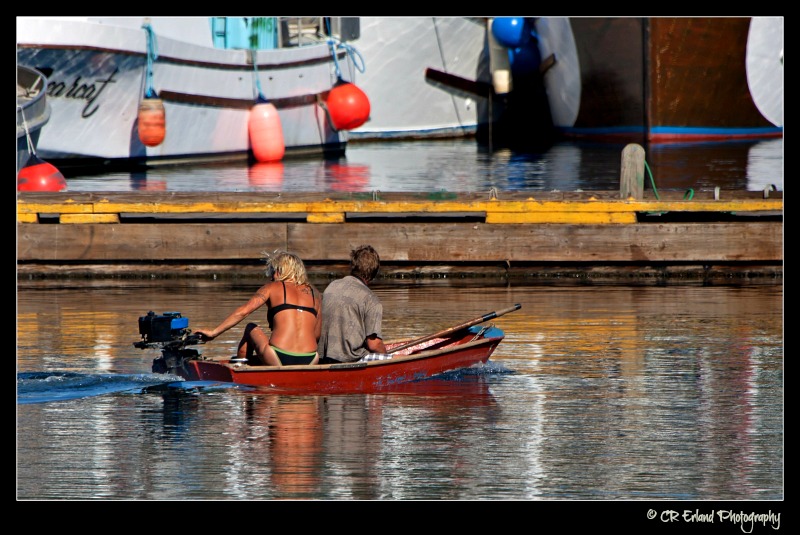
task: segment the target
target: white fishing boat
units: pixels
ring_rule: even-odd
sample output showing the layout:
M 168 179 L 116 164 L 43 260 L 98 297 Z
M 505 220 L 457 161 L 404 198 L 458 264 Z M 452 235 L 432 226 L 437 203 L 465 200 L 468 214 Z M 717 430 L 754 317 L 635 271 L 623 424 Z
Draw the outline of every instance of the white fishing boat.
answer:
M 488 64 L 486 50 L 486 19 L 459 17 L 360 17 L 361 32 L 356 45 L 368 62 L 364 74 L 359 74 L 358 84 L 369 96 L 372 106 L 370 120 L 350 133 L 350 140 L 403 139 L 470 136 L 475 134 L 479 120 L 479 110 L 485 114 L 486 99 L 468 92 L 444 91 L 426 78 L 426 69 L 434 69 L 454 77 L 472 80 L 488 80 Z
M 361 17 L 361 35 L 357 43 L 360 50 L 368 60 L 368 68 L 359 77 L 359 84 L 370 97 L 373 106 L 370 120 L 351 132 L 350 140 L 405 139 L 476 136 L 480 143 L 527 148 L 550 145 L 553 126 L 540 72 L 546 68 L 546 63 L 540 62 L 535 44 L 519 50 L 510 50 L 498 44 L 490 29 L 494 19 L 485 17 Z M 519 60 L 514 63 L 509 61 L 513 55 Z
M 42 128 L 50 119 L 50 108 L 47 102 L 46 92 L 47 88 L 47 79 L 41 72 L 17 65 L 16 92 L 16 126 L 17 148 L 16 173 L 19 174 L 20 169 L 25 166 L 31 156 L 36 154 L 36 149 Z
M 17 63 L 38 69 L 49 78 L 48 100 L 53 112 L 47 129 L 40 134 L 38 154 L 63 168 L 101 165 L 148 166 L 188 162 L 227 161 L 253 157 L 252 136 L 248 125 L 254 105 L 267 102 L 276 108 L 286 155 L 341 156 L 346 148 L 347 128 L 335 128 L 328 100 L 333 89 L 344 82 L 354 82 L 355 73 L 364 66 L 358 51 L 346 43 L 358 34 L 357 18 L 205 17 L 17 17 Z M 145 144 L 140 131 L 142 102 L 160 100 L 163 139 Z

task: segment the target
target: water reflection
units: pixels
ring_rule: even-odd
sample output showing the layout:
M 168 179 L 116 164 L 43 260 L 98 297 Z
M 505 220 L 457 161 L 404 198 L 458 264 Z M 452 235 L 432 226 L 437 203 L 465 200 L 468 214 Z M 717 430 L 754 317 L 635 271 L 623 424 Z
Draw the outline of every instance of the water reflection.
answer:
M 415 384 L 392 394 L 296 396 L 217 384 L 186 384 L 103 392 L 87 397 L 17 405 L 17 494 L 21 499 L 279 499 L 772 500 L 783 500 L 783 294 L 781 285 L 709 287 L 544 286 L 401 284 L 384 283 L 375 287 L 386 307 L 385 331 L 396 339 L 433 332 L 514 302 L 523 308 L 492 321 L 506 333 L 487 370 Z M 147 310 L 179 310 L 195 325 L 210 323 L 252 293 L 258 281 L 115 282 L 111 285 L 25 282 L 19 289 L 17 366 L 20 373 L 75 373 L 99 379 L 104 374 L 147 374 L 154 354 L 134 348 L 138 316 Z M 239 333 L 205 346 L 204 352 L 227 352 L 235 348 Z
M 167 167 L 135 172 L 79 173 L 62 170 L 67 177 L 69 191 L 215 191 L 308 192 L 417 192 L 446 191 L 453 192 L 530 191 L 619 190 L 622 144 L 560 142 L 541 153 L 525 153 L 506 150 L 489 151 L 470 139 L 457 140 L 351 143 L 345 157 L 336 160 L 288 159 L 281 162 L 248 164 L 244 162 Z M 645 147 L 648 169 L 646 187 L 660 189 L 707 189 L 762 190 L 767 183 L 783 190 L 783 139 L 760 141 L 736 141 L 705 143 L 650 144 Z
M 718 142 L 684 143 L 666 143 L 647 146 L 646 159 L 652 171 L 657 187 L 676 189 L 712 190 L 716 187 L 754 191 L 763 190 L 765 186 L 772 185 L 777 190 L 783 191 L 783 138 L 755 142 L 751 140 Z M 646 182 L 646 187 L 652 187 L 648 176 Z

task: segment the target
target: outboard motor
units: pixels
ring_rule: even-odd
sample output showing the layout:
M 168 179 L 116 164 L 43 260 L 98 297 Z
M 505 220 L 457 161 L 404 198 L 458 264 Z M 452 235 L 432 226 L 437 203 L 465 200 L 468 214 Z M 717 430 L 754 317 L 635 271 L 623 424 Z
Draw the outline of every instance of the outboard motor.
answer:
M 154 359 L 152 367 L 153 373 L 166 373 L 176 375 L 181 375 L 180 370 L 184 368 L 185 360 L 197 358 L 199 354 L 198 350 L 185 347 L 202 343 L 199 335 L 192 335 L 188 325 L 188 318 L 182 317 L 180 312 L 168 312 L 158 315 L 150 310 L 147 315 L 138 317 L 139 330 L 142 340 L 134 343 L 135 347 L 143 349 L 150 348 L 161 348 L 162 356 Z

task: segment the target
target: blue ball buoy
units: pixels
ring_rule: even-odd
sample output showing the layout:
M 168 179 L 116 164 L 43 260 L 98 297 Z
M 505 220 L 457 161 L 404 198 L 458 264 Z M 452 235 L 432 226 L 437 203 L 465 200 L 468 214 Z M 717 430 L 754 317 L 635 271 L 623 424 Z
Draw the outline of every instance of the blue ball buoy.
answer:
M 509 58 L 512 74 L 530 74 L 539 70 L 541 62 L 541 54 L 534 40 L 528 46 L 516 48 L 509 50 Z
M 495 39 L 503 46 L 509 48 L 516 48 L 524 46 L 530 40 L 531 34 L 530 26 L 526 18 L 519 17 L 496 17 L 492 24 L 492 33 Z

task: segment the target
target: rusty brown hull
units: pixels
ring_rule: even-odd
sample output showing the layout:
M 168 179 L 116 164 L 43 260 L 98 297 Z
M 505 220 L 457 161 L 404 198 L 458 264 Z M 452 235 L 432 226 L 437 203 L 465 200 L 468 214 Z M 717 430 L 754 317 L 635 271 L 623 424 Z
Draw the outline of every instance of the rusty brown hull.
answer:
M 580 67 L 581 96 L 579 112 L 573 126 L 560 126 L 565 137 L 603 139 L 636 139 L 657 142 L 742 138 L 780 137 L 783 131 L 764 117 L 755 104 L 747 81 L 746 58 L 750 18 L 570 18 Z

